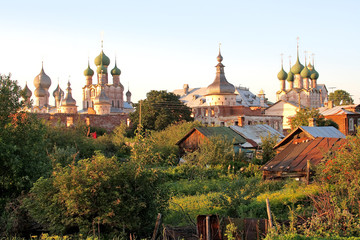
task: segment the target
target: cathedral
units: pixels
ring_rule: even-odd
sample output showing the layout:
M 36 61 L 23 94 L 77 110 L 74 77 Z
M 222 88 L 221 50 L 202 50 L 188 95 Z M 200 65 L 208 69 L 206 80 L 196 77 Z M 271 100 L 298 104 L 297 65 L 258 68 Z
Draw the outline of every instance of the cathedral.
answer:
M 94 71 L 90 68 L 90 64 L 88 61 L 88 68 L 84 72 L 86 83 L 83 89 L 83 96 L 82 109 L 79 113 L 90 113 L 93 111 L 97 114 L 105 114 L 128 113 L 134 111 L 131 103 L 131 92 L 128 90 L 126 93 L 126 101 L 124 101 L 123 91 L 124 93 L 124 87 L 120 81 L 121 70 L 117 67 L 116 58 L 115 61 L 115 67 L 109 72 L 112 76 L 112 85 L 109 80 L 108 68 L 110 64 L 110 60 L 105 54 L 102 48 L 100 55 L 96 57 L 94 62 L 96 66 L 96 73 L 97 83 L 93 83 Z
M 67 83 L 66 94 L 64 92 L 60 87 L 59 82 L 53 93 L 54 101 L 54 105 L 50 105 L 50 96 L 49 89 L 51 85 L 51 78 L 45 73 L 43 63 L 40 73 L 35 77 L 33 82 L 35 87 L 33 105 L 25 110 L 35 113 L 47 113 L 51 114 L 58 113 L 76 114 L 74 113 L 85 114 L 106 115 L 110 114 L 114 115 L 119 114 L 126 114 L 131 112 L 134 110 L 131 102 L 131 93 L 128 89 L 126 93 L 126 102 L 123 97 L 124 87 L 120 81 L 121 72 L 115 60 L 115 66 L 110 72 L 112 76 L 112 83 L 109 82 L 108 68 L 110 64 L 110 60 L 104 53 L 102 48 L 100 55 L 95 58 L 97 83 L 93 83 L 94 72 L 90 67 L 90 63 L 88 60 L 88 67 L 84 70 L 85 82 L 82 94 L 82 109 L 78 111 L 75 99 L 72 96 L 72 91 L 70 82 Z M 26 93 L 28 104 L 32 96 L 32 93 L 26 84 L 24 89 Z
M 325 105 L 324 104 L 327 100 L 328 92 L 324 84 L 318 84 L 317 81 L 319 77 L 319 73 L 315 70 L 314 61 L 312 65 L 309 60 L 308 66 L 306 63 L 306 56 L 305 59 L 305 66 L 300 63 L 299 56 L 299 47 L 297 44 L 297 57 L 296 62 L 293 66 L 292 65 L 287 74 L 283 67 L 283 63 L 281 63 L 281 69 L 277 76 L 280 82 L 280 90 L 276 92 L 276 97 L 277 101 L 283 100 L 289 102 L 295 103 L 300 106 L 305 107 L 310 109 L 314 108 L 318 108 Z M 286 81 L 288 85 L 286 88 Z

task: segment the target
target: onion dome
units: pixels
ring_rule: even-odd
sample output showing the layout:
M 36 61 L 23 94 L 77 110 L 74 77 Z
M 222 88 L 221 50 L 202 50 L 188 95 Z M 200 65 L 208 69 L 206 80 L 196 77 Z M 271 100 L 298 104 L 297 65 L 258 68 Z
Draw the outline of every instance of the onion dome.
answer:
M 286 80 L 288 76 L 288 75 L 284 70 L 282 65 L 282 67 L 280 71 L 277 76 L 279 80 Z
M 107 73 L 107 67 L 102 64 L 101 65 L 97 67 L 97 72 L 98 74 L 105 73 L 103 74 Z
M 70 86 L 71 85 L 69 81 L 68 84 L 68 85 L 66 97 L 62 100 L 61 105 L 64 106 L 74 106 L 76 105 L 76 101 L 73 99 L 71 91 L 72 90 Z
M 94 71 L 90 68 L 89 61 L 88 64 L 88 68 L 84 70 L 84 76 L 93 76 L 94 75 Z
M 287 79 L 285 79 L 289 82 L 295 81 L 294 80 L 294 75 L 290 69 L 287 75 Z
M 103 87 L 101 87 L 100 92 L 94 99 L 94 104 L 110 104 L 110 100 L 106 95 L 104 89 L 103 91 Z
M 307 67 L 306 65 L 300 73 L 301 77 L 304 78 L 310 78 L 311 71 L 307 68 Z
M 42 68 L 40 73 L 34 78 L 34 86 L 37 88 L 41 85 L 42 88 L 47 89 L 51 86 L 51 80 L 49 76 L 45 73 L 43 68 L 43 64 L 42 63 Z
M 126 93 L 126 97 L 131 97 L 131 95 L 132 95 L 130 91 L 128 90 Z
M 309 62 L 307 66 L 307 67 L 311 72 L 313 69 L 313 67 L 310 62 Z
M 25 90 L 25 95 L 29 100 L 31 98 L 32 94 L 31 90 L 28 88 L 27 83 L 26 84 L 23 90 L 24 92 Z
M 262 88 L 259 92 L 259 95 L 264 95 L 265 94 L 263 89 Z M 285 80 L 285 79 L 284 78 L 284 80 Z
M 121 71 L 118 67 L 117 69 L 116 59 L 115 62 L 115 66 L 111 71 L 111 75 L 115 76 L 119 76 L 121 73 Z
M 295 64 L 291 67 L 291 72 L 294 74 L 300 74 L 301 70 L 302 71 L 304 67 L 300 62 L 299 59 L 299 47 L 297 44 L 297 60 Z
M 234 94 L 235 90 L 235 88 L 232 84 L 227 81 L 225 76 L 224 69 L 225 66 L 221 63 L 223 59 L 222 55 L 221 57 L 220 48 L 219 50 L 219 54 L 217 57 L 218 64 L 216 66 L 216 75 L 215 79 L 212 84 L 210 84 L 207 88 L 207 93 L 208 95 L 215 94 Z
M 301 70 L 302 71 L 304 67 L 300 62 L 298 57 L 296 63 L 292 66 L 291 71 L 292 73 L 296 74 L 300 74 Z
M 311 72 L 310 78 L 316 80 L 319 78 L 319 73 L 316 71 L 314 65 L 313 68 Z
M 34 96 L 37 97 L 44 97 L 46 96 L 46 92 L 45 89 L 40 86 L 36 88 L 34 92 Z
M 105 66 L 109 66 L 110 62 L 110 59 L 104 54 L 103 49 L 100 54 L 100 55 L 95 58 L 94 62 L 96 66 L 100 66 L 101 64 Z
M 64 91 L 60 88 L 59 83 L 57 87 L 54 91 L 53 94 L 53 95 L 56 100 L 60 100 L 64 95 Z

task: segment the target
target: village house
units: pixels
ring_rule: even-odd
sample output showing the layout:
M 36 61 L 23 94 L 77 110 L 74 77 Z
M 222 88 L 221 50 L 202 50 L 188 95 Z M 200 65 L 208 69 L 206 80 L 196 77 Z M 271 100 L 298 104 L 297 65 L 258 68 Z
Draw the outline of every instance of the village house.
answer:
M 335 128 L 331 126 L 321 127 L 301 126 L 294 130 L 274 147 L 277 152 L 276 156 L 262 167 L 263 175 L 263 180 L 271 179 L 294 178 L 301 181 L 308 181 L 312 173 L 309 166 L 317 166 L 324 158 L 325 154 L 337 149 L 340 146 L 346 142 L 345 135 Z

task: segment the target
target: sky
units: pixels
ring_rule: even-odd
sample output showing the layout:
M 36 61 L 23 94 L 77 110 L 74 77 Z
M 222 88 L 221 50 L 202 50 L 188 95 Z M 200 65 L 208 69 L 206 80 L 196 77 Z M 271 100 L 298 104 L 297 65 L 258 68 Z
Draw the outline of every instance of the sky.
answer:
M 283 0 L 223 1 L 203 0 L 134 0 L 100 1 L 86 0 L 38 1 L 13 0 L 0 2 L 0 74 L 9 74 L 22 86 L 27 82 L 29 88 L 34 91 L 33 79 L 40 73 L 42 60 L 46 74 L 52 79 L 50 104 L 54 104 L 53 92 L 59 81 L 61 89 L 65 89 L 70 79 L 73 94 L 78 106 L 82 106 L 82 88 L 85 84 L 84 72 L 90 58 L 90 67 L 95 71 L 94 59 L 101 51 L 101 42 L 102 38 L 104 52 L 111 60 L 109 71 L 113 68 L 116 56 L 118 66 L 122 72 L 120 79 L 126 90 L 131 89 L 133 103 L 146 98 L 146 93 L 152 90 L 164 90 L 171 91 L 182 88 L 184 84 L 189 84 L 189 88 L 209 86 L 215 78 L 215 67 L 220 42 L 227 80 L 234 85 L 248 87 L 255 95 L 263 88 L 268 99 L 274 102 L 280 85 L 277 75 L 281 68 L 281 54 L 284 54 L 284 70 L 289 71 L 289 54 L 294 64 L 296 57 L 297 36 L 299 38 L 299 52 L 301 64 L 305 62 L 305 51 L 314 54 L 315 67 L 319 74 L 318 83 L 324 83 L 330 92 L 340 89 L 350 92 L 356 104 L 360 102 L 360 15 L 360 0 L 307 0 L 299 1 Z

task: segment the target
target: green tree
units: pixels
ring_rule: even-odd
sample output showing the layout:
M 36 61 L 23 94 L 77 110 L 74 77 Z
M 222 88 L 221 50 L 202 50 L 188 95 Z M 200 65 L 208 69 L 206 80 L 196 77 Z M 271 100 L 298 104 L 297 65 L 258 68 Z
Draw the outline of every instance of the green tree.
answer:
M 177 122 L 186 121 L 192 121 L 193 119 L 191 116 L 191 109 L 185 105 L 180 101 L 178 96 L 170 92 L 164 91 L 159 91 L 153 90 L 147 93 L 147 97 L 145 100 L 141 100 L 139 103 L 135 104 L 136 111 L 130 114 L 130 118 L 132 122 L 135 129 L 139 123 L 140 119 L 140 104 L 141 106 L 141 124 L 144 130 L 161 130 L 165 129 L 169 125 Z
M 262 141 L 261 145 L 262 153 L 262 159 L 261 164 L 263 164 L 274 158 L 276 154 L 276 150 L 273 149 L 273 148 L 279 140 L 279 137 L 275 135 L 273 136 L 272 136 L 269 131 L 268 135 L 265 136 L 261 136 L 261 141 Z
M 10 121 L 9 116 L 9 115 L 13 114 L 17 112 L 23 107 L 24 107 L 24 100 L 22 100 L 21 101 L 21 97 L 24 99 L 25 97 L 25 92 L 21 90 L 20 86 L 18 86 L 17 81 L 11 80 L 11 75 L 9 74 L 8 76 L 2 75 L 0 75 L 0 122 L 1 126 L 3 126 Z
M 323 115 L 316 109 L 311 109 L 305 108 L 307 109 L 301 109 L 297 111 L 296 115 L 292 117 L 289 119 L 291 128 L 292 130 L 299 126 L 308 126 L 309 124 L 309 118 L 315 118 L 317 127 L 318 126 L 333 126 L 338 129 L 338 127 L 337 123 L 336 123 L 330 119 L 325 119 Z
M 153 226 L 157 213 L 162 211 L 167 202 L 166 194 L 159 188 L 160 178 L 156 171 L 152 170 L 139 168 L 130 162 L 121 163 L 114 158 L 107 158 L 103 155 L 97 154 L 90 159 L 84 159 L 64 167 L 58 166 L 50 178 L 41 178 L 36 182 L 24 204 L 34 219 L 52 233 L 64 234 L 72 231 L 87 234 L 93 229 L 100 229 L 101 233 L 136 232 L 138 236 L 144 236 Z
M 23 94 L 16 81 L 11 80 L 9 76 L 0 76 L 0 167 L 0 212 L 7 202 L 17 197 L 23 191 L 27 192 L 35 181 L 41 176 L 50 171 L 50 162 L 47 156 L 45 136 L 47 127 L 43 124 L 32 115 L 20 111 L 24 104 L 20 99 Z
M 178 164 L 179 158 L 179 149 L 177 145 L 175 145 L 179 140 L 193 128 L 202 125 L 198 122 L 182 122 L 169 125 L 167 128 L 161 131 L 156 131 L 146 132 L 145 136 L 138 134 L 135 138 L 134 145 L 132 151 L 131 160 L 139 164 L 150 166 L 163 166 L 174 165 Z
M 354 102 L 351 96 L 347 91 L 343 90 L 337 90 L 329 94 L 329 100 L 332 101 L 335 106 L 346 105 L 353 104 Z

